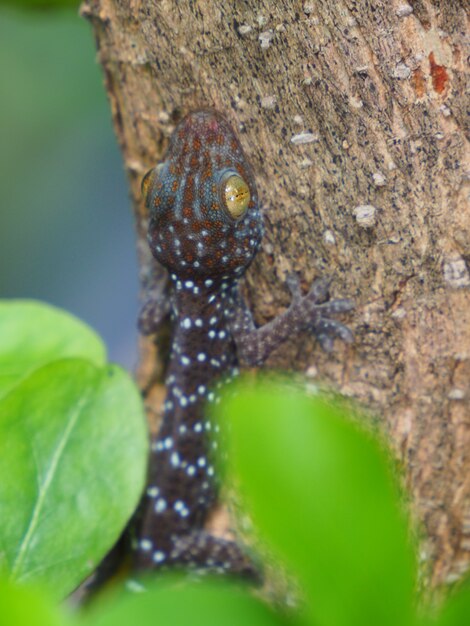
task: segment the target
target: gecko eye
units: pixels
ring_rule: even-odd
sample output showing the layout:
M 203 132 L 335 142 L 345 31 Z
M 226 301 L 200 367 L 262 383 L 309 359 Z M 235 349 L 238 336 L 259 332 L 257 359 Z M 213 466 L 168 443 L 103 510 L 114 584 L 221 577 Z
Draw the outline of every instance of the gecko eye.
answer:
M 237 174 L 231 172 L 226 174 L 222 181 L 222 192 L 224 204 L 230 216 L 235 219 L 238 219 L 246 213 L 250 199 L 250 191 L 248 186 L 244 179 Z
M 144 176 L 141 183 L 141 192 L 144 200 L 147 200 L 147 197 L 150 191 L 158 177 L 159 173 L 163 166 L 162 162 L 155 167 L 148 171 Z

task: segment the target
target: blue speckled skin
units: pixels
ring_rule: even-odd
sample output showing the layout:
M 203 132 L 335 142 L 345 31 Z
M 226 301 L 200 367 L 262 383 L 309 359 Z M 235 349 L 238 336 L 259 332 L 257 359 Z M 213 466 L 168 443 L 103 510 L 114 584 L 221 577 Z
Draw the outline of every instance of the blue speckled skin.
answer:
M 288 310 L 263 327 L 257 329 L 238 291 L 238 281 L 253 260 L 262 238 L 262 224 L 253 172 L 231 127 L 221 115 L 212 111 L 199 111 L 187 115 L 174 131 L 164 161 L 145 176 L 143 190 L 150 215 L 148 238 L 153 255 L 169 271 L 171 298 L 165 301 L 149 301 L 141 317 L 141 330 L 153 333 L 169 310 L 173 321 L 172 347 L 166 381 L 167 392 L 161 429 L 152 445 L 148 485 L 143 505 L 136 555 L 137 569 L 148 569 L 171 565 L 202 567 L 250 576 L 256 574 L 252 564 L 235 543 L 210 536 L 202 529 L 217 496 L 217 486 L 209 448 L 217 445 L 216 432 L 204 412 L 205 403 L 217 402 L 217 388 L 237 374 L 239 363 L 260 364 L 278 344 L 294 333 L 309 330 L 315 333 L 323 347 L 330 350 L 335 336 L 351 342 L 352 336 L 348 328 L 324 316 L 350 310 L 353 306 L 350 300 L 327 300 L 327 287 L 317 282 L 306 296 L 302 296 L 296 281 L 289 281 L 294 300 Z M 224 182 L 231 173 L 240 176 L 248 186 L 251 198 L 243 215 L 234 219 L 227 208 L 224 193 Z

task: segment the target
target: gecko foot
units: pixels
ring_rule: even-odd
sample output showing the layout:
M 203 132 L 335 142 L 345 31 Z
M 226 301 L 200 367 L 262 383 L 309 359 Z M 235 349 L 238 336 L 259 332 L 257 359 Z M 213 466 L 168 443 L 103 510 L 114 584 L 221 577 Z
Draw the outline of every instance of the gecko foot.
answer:
M 193 569 L 211 572 L 230 574 L 259 584 L 263 581 L 259 569 L 235 542 L 214 536 L 204 531 L 196 531 L 178 539 L 175 544 L 170 556 L 172 564 L 179 564 Z
M 289 274 L 285 281 L 292 295 L 292 302 L 290 308 L 292 315 L 298 322 L 300 326 L 313 331 L 321 346 L 325 351 L 329 352 L 333 351 L 334 339 L 338 338 L 347 343 L 353 343 L 353 333 L 346 325 L 330 317 L 341 313 L 348 312 L 355 308 L 354 302 L 349 299 L 329 299 L 329 287 L 332 279 L 316 279 L 306 295 L 302 295 L 299 278 L 296 274 Z

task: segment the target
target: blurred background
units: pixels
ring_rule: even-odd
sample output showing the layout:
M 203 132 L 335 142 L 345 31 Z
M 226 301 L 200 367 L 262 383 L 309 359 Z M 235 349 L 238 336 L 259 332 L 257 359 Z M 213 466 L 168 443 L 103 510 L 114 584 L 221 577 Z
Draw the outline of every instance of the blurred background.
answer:
M 137 261 L 130 201 L 121 159 L 115 139 L 90 25 L 78 16 L 78 3 L 65 0 L 51 2 L 0 0 L 0 298 L 37 298 L 66 309 L 92 326 L 105 339 L 111 360 L 132 369 L 136 362 L 136 320 L 138 312 Z

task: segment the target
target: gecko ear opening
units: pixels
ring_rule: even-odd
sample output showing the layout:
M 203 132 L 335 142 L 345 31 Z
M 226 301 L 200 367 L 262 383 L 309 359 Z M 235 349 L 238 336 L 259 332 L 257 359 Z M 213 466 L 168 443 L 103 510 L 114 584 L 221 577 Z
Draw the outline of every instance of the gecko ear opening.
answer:
M 221 188 L 223 204 L 230 217 L 234 219 L 239 219 L 244 216 L 248 208 L 250 202 L 251 196 L 249 188 L 246 182 L 238 173 L 232 172 L 227 172 L 223 177 L 221 181 Z

